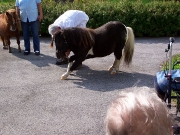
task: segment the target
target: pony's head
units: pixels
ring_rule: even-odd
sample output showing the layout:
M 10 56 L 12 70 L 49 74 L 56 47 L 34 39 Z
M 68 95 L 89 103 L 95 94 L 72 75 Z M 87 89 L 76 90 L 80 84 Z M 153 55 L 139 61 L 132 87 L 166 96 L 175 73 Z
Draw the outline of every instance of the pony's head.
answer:
M 55 34 L 54 39 L 56 47 L 56 56 L 58 59 L 62 58 L 67 57 L 67 52 L 69 52 L 69 46 L 67 42 L 66 37 L 63 31 L 64 30 L 60 30 L 59 32 Z
M 17 27 L 17 21 L 16 10 L 14 9 L 10 9 L 6 11 L 6 14 L 5 12 L 7 22 L 10 27 L 10 31 L 16 31 Z
M 55 42 L 56 48 L 56 55 L 58 59 L 63 57 L 67 57 L 69 55 L 70 51 L 75 51 L 75 47 L 77 50 L 80 46 L 81 50 L 83 48 L 85 50 L 89 48 L 89 49 L 93 46 L 95 42 L 93 34 L 93 30 L 82 28 L 75 27 L 73 28 L 68 28 L 61 30 L 60 30 L 56 33 L 55 33 L 53 37 Z M 52 43 L 51 46 L 53 45 Z

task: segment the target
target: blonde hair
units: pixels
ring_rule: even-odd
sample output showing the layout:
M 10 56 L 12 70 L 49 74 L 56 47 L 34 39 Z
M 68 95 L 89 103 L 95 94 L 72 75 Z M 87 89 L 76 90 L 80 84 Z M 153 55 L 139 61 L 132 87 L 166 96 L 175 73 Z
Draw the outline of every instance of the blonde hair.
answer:
M 124 91 L 120 92 L 119 97 L 115 100 L 112 103 L 109 108 L 107 112 L 107 115 L 105 121 L 106 131 L 106 135 L 172 135 L 172 130 L 171 126 L 172 126 L 171 120 L 169 115 L 168 110 L 165 104 L 157 95 L 154 91 L 144 87 L 140 88 L 133 88 L 133 90 L 129 91 Z

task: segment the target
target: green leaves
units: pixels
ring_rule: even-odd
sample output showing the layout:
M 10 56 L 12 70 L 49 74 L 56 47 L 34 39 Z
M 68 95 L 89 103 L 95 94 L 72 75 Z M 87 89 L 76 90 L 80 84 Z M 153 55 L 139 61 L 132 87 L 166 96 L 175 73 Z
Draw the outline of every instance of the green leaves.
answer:
M 47 30 L 49 25 L 54 22 L 54 20 L 67 10 L 72 9 L 76 9 L 81 10 L 86 12 L 90 18 L 88 24 L 87 22 L 87 27 L 96 28 L 110 21 L 120 21 L 126 25 L 133 28 L 136 37 L 144 37 L 142 36 L 150 37 L 173 36 L 177 36 L 180 32 L 180 2 L 169 1 L 159 0 L 155 1 L 149 0 L 120 0 L 122 1 L 116 0 L 74 0 L 74 2 L 62 2 L 56 3 L 55 0 L 43 0 L 42 3 L 44 17 L 41 28 L 42 35 L 49 35 Z M 14 8 L 14 2 L 9 3 L 5 3 L 0 5 L 1 13 L 10 8 Z

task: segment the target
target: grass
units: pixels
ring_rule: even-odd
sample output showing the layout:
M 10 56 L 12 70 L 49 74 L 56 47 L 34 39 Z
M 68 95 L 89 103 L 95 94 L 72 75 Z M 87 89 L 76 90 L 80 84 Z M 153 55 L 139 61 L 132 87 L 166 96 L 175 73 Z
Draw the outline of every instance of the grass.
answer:
M 180 54 L 177 54 L 172 57 L 172 65 L 174 65 L 174 68 L 173 68 L 173 66 L 172 67 L 173 69 L 180 69 Z M 168 70 L 169 69 L 169 61 L 166 61 L 163 65 L 162 67 L 162 70 Z M 177 63 L 178 61 L 179 63 Z M 177 63 L 177 64 L 176 63 Z
M 180 54 L 176 54 L 178 55 L 174 55 L 173 58 L 173 63 L 178 62 L 176 61 L 180 61 Z M 180 69 L 180 64 L 176 64 L 174 67 L 174 69 Z M 171 95 L 174 96 L 176 96 L 176 93 L 172 91 Z M 175 103 L 176 103 L 176 102 L 175 98 L 174 101 L 172 98 L 172 102 Z

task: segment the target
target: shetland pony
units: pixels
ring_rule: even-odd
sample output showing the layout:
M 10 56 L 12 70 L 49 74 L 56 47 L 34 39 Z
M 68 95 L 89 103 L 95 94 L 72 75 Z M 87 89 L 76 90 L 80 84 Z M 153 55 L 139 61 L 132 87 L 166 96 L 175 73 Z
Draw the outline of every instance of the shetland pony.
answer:
M 11 53 L 10 40 L 11 37 L 16 37 L 19 52 L 21 52 L 20 41 L 20 21 L 19 21 L 17 16 L 16 11 L 15 9 L 10 9 L 8 10 L 4 13 L 0 14 L 0 40 L 2 40 L 3 44 L 3 48 L 6 49 L 8 48 L 9 49 L 9 53 Z
M 114 53 L 115 57 L 115 59 L 113 65 L 109 68 L 110 74 L 114 74 L 118 71 L 122 56 L 123 56 L 125 65 L 129 65 L 132 61 L 132 60 L 134 49 L 134 34 L 132 28 L 128 27 L 126 27 L 123 23 L 116 21 L 112 21 L 105 24 L 100 27 L 95 29 L 83 28 L 67 28 L 63 30 L 61 30 L 57 33 L 54 36 L 55 43 L 56 47 L 56 56 L 58 59 L 63 57 L 67 57 L 69 53 L 67 53 L 71 51 L 75 54 L 69 58 L 69 62 L 67 70 L 67 72 L 62 75 L 61 78 L 63 80 L 67 78 L 70 74 L 75 69 L 82 64 L 82 62 L 86 59 L 97 57 L 102 57 L 112 54 L 110 53 Z M 50 45 L 53 46 L 53 44 Z

